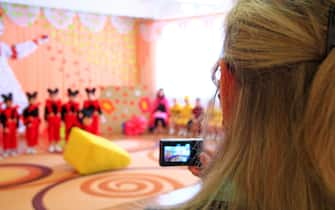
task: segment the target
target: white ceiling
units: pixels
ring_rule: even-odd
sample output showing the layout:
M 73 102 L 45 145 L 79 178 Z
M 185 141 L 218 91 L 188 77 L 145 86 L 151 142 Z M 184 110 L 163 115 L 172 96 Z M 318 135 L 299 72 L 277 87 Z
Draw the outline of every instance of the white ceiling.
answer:
M 233 0 L 0 0 L 0 2 L 14 3 L 19 4 L 53 8 L 75 10 L 73 11 L 89 12 L 108 15 L 126 16 L 140 18 L 157 19 L 155 20 L 182 18 L 186 17 L 207 15 L 226 12 L 231 8 Z

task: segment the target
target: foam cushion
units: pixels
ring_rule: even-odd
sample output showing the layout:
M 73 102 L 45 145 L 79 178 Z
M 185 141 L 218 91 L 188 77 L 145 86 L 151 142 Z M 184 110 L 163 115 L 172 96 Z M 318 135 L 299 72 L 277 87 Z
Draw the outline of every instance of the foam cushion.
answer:
M 65 160 L 72 166 L 81 174 L 86 174 L 95 173 L 108 170 L 125 168 L 130 164 L 131 160 L 129 153 L 117 145 L 110 141 L 99 136 L 94 135 L 78 128 L 72 128 L 67 145 L 65 146 L 65 150 L 63 155 Z

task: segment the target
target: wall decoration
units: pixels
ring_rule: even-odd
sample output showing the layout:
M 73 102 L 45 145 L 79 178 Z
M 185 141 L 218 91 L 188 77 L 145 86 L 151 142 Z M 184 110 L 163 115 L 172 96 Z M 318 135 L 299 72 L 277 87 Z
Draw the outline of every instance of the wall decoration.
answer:
M 140 98 L 140 99 L 138 103 L 138 106 L 142 112 L 142 113 L 146 113 L 150 112 L 151 108 L 151 103 L 149 98 L 147 97 L 144 97 Z
M 15 44 L 8 45 L 7 43 L 1 41 L 0 44 L 0 94 L 6 94 L 13 93 L 13 100 L 16 105 L 18 105 L 19 110 L 20 114 L 28 103 L 25 92 L 22 88 L 20 81 L 17 78 L 11 67 L 8 63 L 8 60 L 16 60 L 24 58 L 29 55 L 34 53 L 38 49 L 40 45 L 44 43 L 48 40 L 48 36 L 43 36 L 39 37 L 30 37 L 30 39 L 34 38 L 34 39 Z M 5 27 L 0 19 L 0 26 L 2 26 L 2 30 L 0 33 L 1 36 L 3 32 L 6 32 Z
M 6 13 L 10 18 L 13 22 L 20 26 L 25 27 L 26 27 L 34 23 L 39 16 L 40 12 L 40 8 L 39 7 L 35 7 L 20 5 L 12 4 L 2 3 L 2 7 L 3 7 Z
M 57 29 L 64 30 L 68 29 L 69 25 L 71 25 L 75 16 L 75 12 L 66 10 L 56 9 L 45 8 L 44 10 L 44 14 L 46 18 L 52 25 L 54 27 Z
M 138 72 L 136 62 L 136 51 L 134 46 L 136 45 L 136 34 L 132 32 L 126 34 L 122 34 L 108 21 L 110 17 L 103 16 L 99 21 L 99 16 L 81 13 L 82 19 L 77 16 L 75 12 L 63 10 L 42 8 L 43 15 L 39 15 L 33 24 L 22 27 L 12 20 L 12 19 L 5 11 L 2 18 L 3 24 L 3 35 L 0 36 L 2 42 L 7 44 L 9 48 L 14 44 L 37 37 L 43 34 L 49 34 L 49 42 L 30 56 L 16 61 L 9 58 L 8 63 L 12 69 L 6 73 L 0 73 L 0 80 L 4 78 L 13 78 L 16 82 L 8 79 L 4 79 L 3 83 L 0 82 L 0 86 L 9 87 L 8 83 L 17 87 L 20 94 L 16 98 L 23 98 L 22 102 L 16 101 L 23 108 L 27 103 L 24 92 L 27 91 L 39 91 L 39 101 L 44 101 L 47 96 L 46 88 L 60 88 L 60 96 L 66 100 L 66 88 L 75 88 L 81 90 L 88 86 L 93 86 L 97 87 L 111 85 L 130 86 L 138 83 Z M 81 94 L 78 99 L 81 101 L 85 98 L 85 94 Z M 0 7 L 4 8 L 8 5 L 0 2 Z M 7 88 L 0 88 L 0 92 L 4 91 L 8 91 Z M 112 109 L 106 109 L 108 113 Z M 95 28 L 94 23 L 98 23 Z M 100 32 L 92 32 L 100 30 Z
M 122 132 L 122 125 L 130 120 L 134 121 L 135 118 L 137 123 L 139 118 L 142 123 L 149 117 L 147 112 L 150 106 L 150 100 L 148 91 L 142 86 L 132 87 L 134 86 L 124 87 L 115 86 L 113 87 L 105 87 L 101 94 L 100 104 L 102 105 L 103 112 L 105 112 L 107 121 L 106 123 L 101 125 L 102 127 L 102 133 L 107 134 L 113 134 Z M 141 96 L 136 96 L 134 93 L 135 89 L 141 92 Z M 113 111 L 107 111 L 111 108 L 109 107 L 113 107 Z M 143 123 L 141 125 L 141 129 L 143 132 Z M 111 97 L 107 97 L 108 94 Z
M 135 24 L 135 20 L 134 18 L 126 17 L 112 16 L 110 19 L 112 24 L 116 29 L 119 33 L 124 34 L 126 34 L 133 30 Z
M 110 99 L 101 99 L 100 102 L 102 111 L 105 113 L 110 115 L 111 114 L 115 111 L 115 107 L 113 103 Z
M 105 26 L 107 18 L 108 17 L 103 15 L 99 15 L 84 13 L 79 13 L 79 17 L 82 24 L 91 31 L 94 32 L 100 32 Z
M 41 10 L 43 10 L 44 15 L 50 24 L 57 29 L 62 30 L 71 29 L 69 30 L 74 30 L 74 27 L 71 27 L 73 22 L 76 17 L 76 12 L 68 10 L 49 8 L 41 8 L 32 6 L 4 3 L 0 3 L 1 7 L 4 9 L 6 13 L 14 23 L 22 27 L 26 27 L 32 25 L 40 16 Z M 135 19 L 130 17 L 110 16 L 80 12 L 79 11 L 78 16 L 83 26 L 84 26 L 92 32 L 101 32 L 104 28 L 108 20 L 110 20 L 111 25 L 116 29 L 118 33 L 123 34 L 128 34 L 133 31 L 135 27 Z

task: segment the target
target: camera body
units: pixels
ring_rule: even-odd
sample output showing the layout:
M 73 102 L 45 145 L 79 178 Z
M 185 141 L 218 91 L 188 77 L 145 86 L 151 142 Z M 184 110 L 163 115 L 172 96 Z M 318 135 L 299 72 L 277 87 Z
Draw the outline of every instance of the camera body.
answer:
M 159 160 L 160 166 L 200 166 L 199 154 L 201 153 L 203 143 L 203 139 L 199 138 L 167 138 L 165 139 L 161 139 L 159 149 L 160 147 Z

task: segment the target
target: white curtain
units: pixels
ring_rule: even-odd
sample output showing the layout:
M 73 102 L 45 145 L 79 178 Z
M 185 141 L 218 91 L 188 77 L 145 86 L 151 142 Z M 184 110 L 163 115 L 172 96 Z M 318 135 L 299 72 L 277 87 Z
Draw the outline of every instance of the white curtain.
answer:
M 170 99 L 176 97 L 180 102 L 185 96 L 189 96 L 193 104 L 195 97 L 200 97 L 204 102 L 209 100 L 214 94 L 216 89 L 211 80 L 211 68 L 219 57 L 221 53 L 224 39 L 223 26 L 223 17 L 212 17 L 204 20 L 203 18 L 180 22 L 168 23 L 163 29 L 160 37 L 157 41 L 156 48 L 156 78 L 158 88 L 164 88 L 166 94 Z

